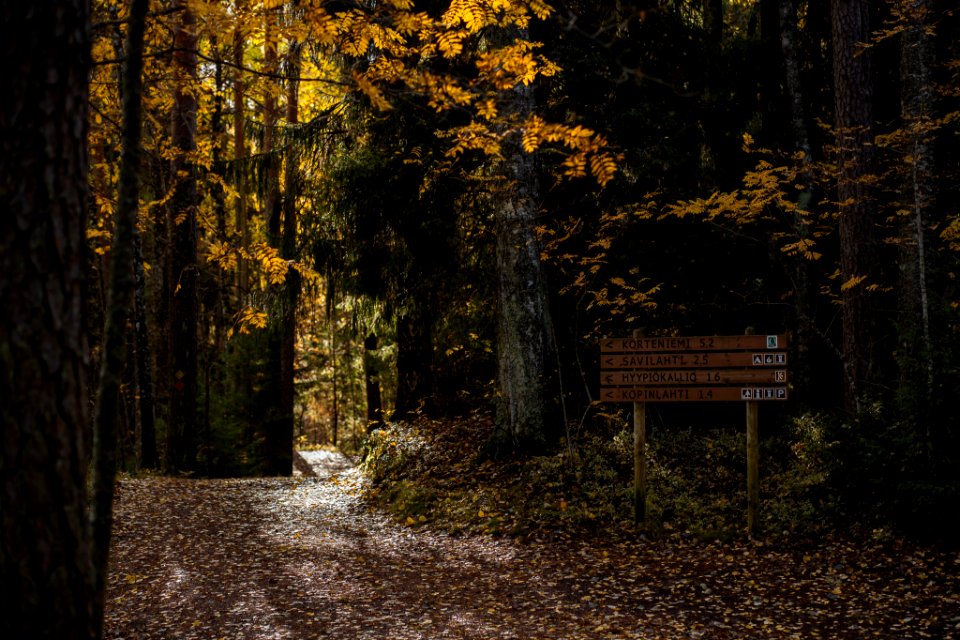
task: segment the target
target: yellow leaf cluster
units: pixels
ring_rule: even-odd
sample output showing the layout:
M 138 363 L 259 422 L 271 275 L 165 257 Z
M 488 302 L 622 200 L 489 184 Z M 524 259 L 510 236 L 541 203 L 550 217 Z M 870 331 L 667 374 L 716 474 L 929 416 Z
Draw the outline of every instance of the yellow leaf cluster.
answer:
M 366 74 L 354 73 L 353 78 L 355 84 L 360 90 L 370 101 L 375 108 L 382 111 L 390 110 L 392 106 L 377 86 L 367 78 Z
M 281 284 L 285 281 L 288 269 L 292 266 L 293 262 L 280 257 L 278 250 L 264 242 L 260 242 L 252 245 L 249 250 L 245 255 L 249 259 L 258 264 L 260 268 L 266 275 L 269 283 L 275 285 Z
M 531 154 L 544 144 L 559 143 L 572 151 L 563 161 L 564 174 L 569 177 L 580 177 L 586 175 L 588 169 L 601 186 L 605 186 L 615 175 L 617 170 L 616 157 L 605 149 L 608 145 L 606 139 L 592 130 L 580 125 L 569 126 L 564 124 L 548 123 L 537 116 L 533 116 L 525 124 L 521 132 L 521 144 L 523 149 Z
M 394 16 L 394 28 L 396 32 L 402 35 L 424 34 L 432 31 L 436 29 L 436 23 L 426 12 L 402 12 Z
M 234 320 L 234 326 L 241 335 L 248 334 L 255 329 L 262 329 L 266 328 L 268 320 L 267 313 L 261 310 L 250 307 L 246 307 L 235 313 Z M 228 337 L 232 337 L 233 330 L 228 331 Z
M 822 254 L 813 250 L 815 244 L 814 240 L 808 238 L 804 238 L 795 242 L 784 245 L 780 250 L 789 255 L 799 255 L 804 258 L 810 260 L 816 260 L 822 257 Z
M 308 27 L 309 39 L 321 46 L 328 47 L 333 46 L 337 40 L 339 29 L 339 20 L 328 14 L 324 9 L 317 7 L 311 7 L 305 10 L 305 23 Z
M 475 65 L 481 76 L 485 78 L 498 90 L 508 90 L 520 84 L 529 85 L 535 80 L 542 66 L 539 58 L 533 54 L 535 44 L 525 40 L 518 40 L 510 45 L 480 53 L 475 61 Z
M 463 41 L 465 37 L 464 33 L 457 31 L 444 31 L 437 36 L 437 46 L 443 56 L 447 58 L 454 58 L 462 52 L 463 48 Z
M 612 180 L 617 170 L 617 165 L 615 159 L 610 153 L 604 152 L 596 152 L 590 158 L 590 170 L 600 185 L 604 186 Z
M 478 150 L 491 157 L 499 156 L 501 147 L 499 138 L 485 126 L 478 123 L 472 123 L 453 130 L 443 137 L 453 137 L 455 143 L 445 154 L 453 158 L 469 150 Z
M 955 251 L 960 250 L 960 217 L 953 216 L 949 223 L 940 234 L 941 238 L 948 242 L 950 248 Z
M 538 19 L 545 20 L 553 13 L 553 9 L 546 3 L 539 0 L 530 0 L 529 5 L 530 9 Z
M 485 120 L 492 121 L 497 117 L 498 111 L 496 102 L 493 98 L 489 98 L 478 103 L 476 107 L 478 115 Z
M 210 264 L 216 265 L 221 269 L 229 272 L 236 271 L 238 264 L 238 258 L 236 250 L 227 243 L 219 242 L 212 242 L 207 246 L 206 253 L 206 261 Z
M 853 289 L 861 284 L 866 280 L 867 276 L 865 275 L 853 275 L 844 282 L 840 286 L 841 291 L 847 291 Z
M 496 13 L 488 3 L 480 0 L 453 0 L 441 19 L 444 26 L 455 27 L 462 23 L 469 33 L 476 33 L 485 27 L 495 24 Z

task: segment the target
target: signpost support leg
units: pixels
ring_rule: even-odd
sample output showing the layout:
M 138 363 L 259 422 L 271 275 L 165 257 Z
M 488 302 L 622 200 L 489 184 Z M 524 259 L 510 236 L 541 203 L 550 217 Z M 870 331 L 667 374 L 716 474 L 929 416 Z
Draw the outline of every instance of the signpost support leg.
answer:
M 634 445 L 634 508 L 635 524 L 645 522 L 646 510 L 646 461 L 645 457 L 646 435 L 646 418 L 645 403 L 633 403 Z
M 758 425 L 758 402 L 748 401 L 746 405 L 747 439 L 747 527 L 750 537 L 756 534 L 758 523 L 759 499 L 759 448 Z

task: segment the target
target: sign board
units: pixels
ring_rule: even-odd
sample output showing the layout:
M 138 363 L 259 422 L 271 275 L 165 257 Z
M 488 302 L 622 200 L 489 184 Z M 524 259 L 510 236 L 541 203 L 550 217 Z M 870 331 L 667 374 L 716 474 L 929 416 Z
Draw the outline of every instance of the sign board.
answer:
M 600 400 L 610 402 L 632 402 L 634 427 L 634 513 L 636 522 L 643 522 L 646 512 L 646 404 L 652 402 L 745 401 L 747 422 L 747 527 L 752 536 L 757 530 L 759 502 L 759 460 L 758 401 L 786 401 L 788 394 L 786 338 L 781 335 L 756 335 L 648 338 L 637 335 L 632 338 L 614 338 L 601 341 Z
M 692 402 L 715 401 L 766 401 L 787 399 L 787 339 L 781 335 L 740 335 L 734 336 L 612 338 L 601 341 L 600 400 L 610 402 Z
M 769 350 L 782 349 L 786 347 L 785 337 L 780 335 L 739 335 L 735 336 L 675 337 L 633 338 L 618 338 L 601 340 L 601 353 L 647 352 L 720 351 Z

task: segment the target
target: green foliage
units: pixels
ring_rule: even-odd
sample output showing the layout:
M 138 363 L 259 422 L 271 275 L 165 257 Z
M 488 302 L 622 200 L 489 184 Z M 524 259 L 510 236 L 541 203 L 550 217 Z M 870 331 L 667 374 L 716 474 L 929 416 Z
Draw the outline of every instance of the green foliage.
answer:
M 398 480 L 411 471 L 417 461 L 418 453 L 422 451 L 424 444 L 417 430 L 408 423 L 393 423 L 386 429 L 377 429 L 369 435 L 361 451 L 361 469 L 377 484 Z
M 840 500 L 845 518 L 859 522 L 870 522 L 880 525 L 891 524 L 911 535 L 923 537 L 950 536 L 960 525 L 960 514 L 955 507 L 960 501 L 960 479 L 955 456 L 960 447 L 956 434 L 946 429 L 936 448 L 925 446 L 925 435 L 916 431 L 919 425 L 909 422 L 889 421 L 887 407 L 878 403 L 856 424 L 841 422 L 828 423 L 830 436 L 836 440 L 828 458 L 831 485 Z
M 390 511 L 399 521 L 417 525 L 425 522 L 441 530 L 531 536 L 584 535 L 603 530 L 611 534 L 633 532 L 633 433 L 625 428 L 609 436 L 588 432 L 579 438 L 575 449 L 565 447 L 521 460 L 490 460 L 480 456 L 481 446 L 493 426 L 488 415 L 458 421 L 399 423 L 371 435 L 366 446 L 362 468 L 374 483 L 367 497 Z M 707 539 L 741 537 L 745 528 L 746 482 L 745 437 L 740 430 L 728 428 L 662 428 L 650 438 L 647 452 L 648 483 L 647 534 L 655 536 L 681 534 Z M 818 416 L 804 416 L 764 435 L 761 442 L 761 529 L 764 535 L 812 536 L 829 529 L 838 513 L 838 495 L 832 490 L 830 470 L 835 449 L 827 423 Z
M 742 435 L 719 429 L 703 432 L 690 429 L 665 429 L 651 439 L 648 460 L 648 516 L 652 527 L 669 531 L 677 529 L 708 537 L 728 534 L 742 527 L 745 504 L 745 470 L 746 466 L 745 441 Z
M 205 475 L 212 477 L 238 477 L 262 474 L 264 466 L 263 454 L 264 436 L 262 426 L 267 418 L 266 411 L 269 405 L 262 400 L 271 379 L 265 372 L 267 331 L 258 331 L 248 334 L 235 336 L 224 353 L 222 362 L 218 363 L 204 379 L 204 385 L 199 394 L 201 398 L 206 398 L 205 406 L 210 409 L 203 421 L 202 432 L 199 436 L 198 469 Z
M 836 493 L 830 489 L 830 457 L 835 443 L 828 439 L 826 421 L 822 416 L 806 414 L 789 420 L 782 430 L 763 442 L 761 458 L 762 494 L 761 520 L 765 528 L 774 532 L 787 532 L 793 534 L 809 534 L 834 518 L 838 509 Z

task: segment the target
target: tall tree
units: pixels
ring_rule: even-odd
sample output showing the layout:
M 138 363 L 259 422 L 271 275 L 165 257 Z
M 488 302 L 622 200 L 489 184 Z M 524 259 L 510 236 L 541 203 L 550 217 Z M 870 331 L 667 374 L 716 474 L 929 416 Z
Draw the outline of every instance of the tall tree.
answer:
M 876 374 L 875 296 L 871 294 L 871 285 L 877 285 L 877 264 L 874 193 L 869 180 L 874 164 L 873 125 L 873 95 L 870 52 L 863 46 L 871 39 L 868 0 L 833 0 L 831 13 L 832 27 L 835 118 L 834 125 L 838 158 L 838 176 L 837 191 L 839 206 L 841 300 L 842 304 L 843 361 L 845 384 L 845 406 L 851 413 L 860 413 L 865 400 L 876 390 L 872 388 Z
M 284 286 L 272 286 L 269 319 L 266 337 L 265 369 L 263 373 L 260 392 L 264 412 L 263 423 L 263 457 L 264 471 L 269 475 L 289 475 L 292 471 L 292 435 L 287 447 L 287 423 L 284 412 L 282 371 Z M 263 171 L 263 214 L 269 246 L 281 250 L 283 201 L 281 195 L 281 176 L 282 150 L 279 146 L 280 110 L 277 97 L 280 89 L 276 82 L 264 82 L 263 87 L 262 109 L 263 119 L 262 158 L 265 164 Z M 275 3 L 267 7 L 264 20 L 263 69 L 271 77 L 279 75 L 278 47 L 280 14 L 283 3 Z
M 925 425 L 923 434 L 928 446 L 932 444 L 928 410 L 934 385 L 934 358 L 931 325 L 931 306 L 928 283 L 931 209 L 934 200 L 935 170 L 933 137 L 935 97 L 932 69 L 934 58 L 934 44 L 931 32 L 933 3 L 929 0 L 897 0 L 896 10 L 905 24 L 901 37 L 901 106 L 906 136 L 905 163 L 910 172 L 906 197 L 908 215 L 904 216 L 901 231 L 900 335 L 899 361 L 901 372 L 900 390 L 907 415 L 914 416 L 918 425 Z
M 130 7 L 122 85 L 122 131 L 119 186 L 111 254 L 110 284 L 107 295 L 101 364 L 94 423 L 93 476 L 93 509 L 92 513 L 95 592 L 99 598 L 104 594 L 112 524 L 112 510 L 117 467 L 117 442 L 120 425 L 119 399 L 123 366 L 129 352 L 125 337 L 133 301 L 134 279 L 135 238 L 139 204 L 143 47 L 148 0 L 132 0 Z M 96 635 L 102 635 L 102 616 L 98 615 Z M 103 609 L 103 601 L 98 601 L 96 610 L 99 615 Z
M 86 515 L 85 482 L 90 443 L 87 421 L 88 398 L 84 373 L 88 359 L 84 319 L 85 213 L 87 205 L 87 120 L 90 53 L 88 2 L 77 0 L 52 3 L 7 2 L 0 11 L 5 84 L 0 101 L 0 298 L 0 420 L 3 426 L 0 453 L 0 634 L 5 638 L 95 638 L 96 602 L 91 537 Z
M 799 51 L 797 45 L 797 15 L 793 0 L 779 0 L 780 28 L 784 73 L 784 87 L 789 105 L 791 130 L 793 135 L 793 148 L 801 154 L 803 184 L 808 186 L 797 200 L 797 212 L 794 217 L 794 225 L 797 236 L 803 242 L 810 241 L 811 234 L 808 214 L 812 205 L 813 157 L 807 121 L 809 115 L 805 107 L 804 92 L 801 84 Z M 797 322 L 796 338 L 794 342 L 794 351 L 797 355 L 794 367 L 794 397 L 806 403 L 812 380 L 811 346 L 813 339 L 813 294 L 808 261 L 801 257 L 792 271 Z
M 546 443 L 547 433 L 545 395 L 550 349 L 549 332 L 550 316 L 539 245 L 536 233 L 538 186 L 534 156 L 523 149 L 519 129 L 507 133 L 502 145 L 502 158 L 496 165 L 498 185 L 494 194 L 494 214 L 496 234 L 497 296 L 497 332 L 498 388 L 497 407 L 498 441 L 517 451 L 534 450 Z M 506 97 L 503 112 L 519 123 L 533 115 L 535 105 L 532 85 L 517 84 Z M 516 30 L 514 36 L 526 39 L 524 31 Z
M 287 271 L 280 296 L 280 407 L 276 438 L 277 445 L 275 453 L 277 470 L 285 475 L 292 473 L 292 465 L 294 425 L 296 344 L 297 311 L 301 285 L 299 272 L 291 266 Z M 281 255 L 290 265 L 297 259 L 298 227 L 299 158 L 296 143 L 287 143 L 284 171 L 283 217 L 281 247 Z M 286 121 L 289 129 L 295 128 L 299 121 L 299 78 L 301 67 L 299 43 L 294 40 L 289 43 L 287 57 Z
M 234 68 L 233 101 L 233 121 L 235 172 L 235 185 L 238 195 L 236 202 L 235 223 L 241 247 L 246 248 L 250 246 L 250 239 L 247 216 L 247 182 L 241 161 L 247 157 L 246 144 L 245 108 L 246 92 L 244 74 L 244 62 L 245 38 L 242 19 L 245 7 L 243 0 L 236 0 L 235 10 L 238 17 L 233 31 L 233 64 Z M 242 305 L 248 289 L 248 264 L 241 255 L 238 259 L 237 278 L 238 302 Z
M 148 329 L 147 296 L 147 281 L 141 235 L 134 227 L 134 271 L 135 275 L 134 296 L 134 317 L 136 353 L 136 365 L 139 429 L 137 443 L 139 447 L 138 456 L 138 463 L 141 468 L 156 469 L 159 465 L 156 429 L 156 410 L 154 384 L 153 360 L 150 348 L 150 333 Z
M 707 34 L 707 40 L 712 50 L 719 51 L 722 42 L 724 22 L 723 0 L 702 0 L 703 4 L 702 8 L 703 14 L 704 29 Z
M 178 23 L 175 30 L 172 62 L 175 86 L 172 114 L 171 140 L 175 154 L 172 165 L 172 174 L 176 182 L 170 213 L 172 243 L 170 259 L 172 276 L 170 310 L 170 350 L 171 356 L 170 409 L 167 427 L 168 437 L 167 466 L 175 470 L 191 470 L 195 464 L 196 450 L 198 381 L 197 210 L 199 202 L 194 154 L 197 148 L 197 102 L 195 84 L 197 77 L 197 46 L 196 17 L 187 2 L 181 2 Z

